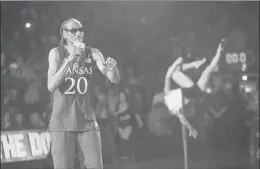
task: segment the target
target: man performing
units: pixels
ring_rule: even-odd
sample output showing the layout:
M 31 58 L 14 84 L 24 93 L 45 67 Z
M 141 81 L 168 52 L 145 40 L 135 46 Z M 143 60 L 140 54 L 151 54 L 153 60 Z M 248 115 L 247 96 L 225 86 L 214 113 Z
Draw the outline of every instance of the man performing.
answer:
M 75 150 L 77 150 L 81 169 L 82 168 L 95 169 L 102 169 L 103 167 L 101 149 L 101 141 L 99 128 L 91 104 L 89 86 L 91 81 L 90 78 L 96 68 L 97 68 L 113 83 L 119 84 L 120 77 L 116 62 L 113 58 L 109 58 L 105 61 L 103 56 L 99 50 L 87 47 L 85 47 L 83 40 L 84 34 L 82 24 L 75 19 L 71 18 L 63 22 L 60 29 L 61 38 L 61 42 L 60 46 L 52 49 L 49 53 L 48 84 L 47 83 L 49 92 L 54 92 L 53 108 L 49 126 L 51 133 L 52 146 L 51 151 L 54 165 L 54 169 L 74 169 L 74 164 Z
M 191 101 L 195 100 L 195 99 L 203 97 L 206 92 L 212 72 L 214 72 L 215 71 L 219 61 L 223 47 L 223 40 L 222 40 L 217 50 L 216 54 L 210 63 L 202 73 L 200 77 L 196 83 L 183 73 L 186 70 L 193 68 L 197 69 L 198 68 L 206 62 L 205 58 L 201 60 L 196 61 L 189 63 L 183 63 L 183 59 L 184 58 L 180 57 L 168 68 L 167 74 L 166 72 L 164 91 L 166 98 L 172 90 L 171 87 L 171 83 L 172 79 L 179 86 L 178 89 L 180 89 L 183 97 L 183 104 L 187 107 Z M 179 114 L 180 116 L 180 111 L 182 110 L 179 110 L 171 113 L 175 114 Z M 195 130 L 190 127 L 186 126 L 191 130 Z M 183 120 L 187 122 L 186 118 Z M 172 103 L 167 103 L 170 104 Z

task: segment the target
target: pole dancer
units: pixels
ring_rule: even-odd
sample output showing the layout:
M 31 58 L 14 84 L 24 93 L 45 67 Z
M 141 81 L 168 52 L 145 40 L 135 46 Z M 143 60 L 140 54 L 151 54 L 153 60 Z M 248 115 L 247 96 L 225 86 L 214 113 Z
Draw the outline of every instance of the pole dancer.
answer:
M 219 44 L 217 51 L 214 57 L 208 66 L 205 69 L 196 83 L 188 77 L 188 76 L 184 74 L 184 71 L 193 68 L 197 69 L 206 62 L 206 59 L 204 58 L 200 60 L 189 63 L 184 63 L 183 58 L 179 57 L 168 69 L 165 79 L 164 91 L 165 97 L 165 103 L 168 108 L 172 114 L 177 116 L 182 124 L 183 143 L 184 155 L 184 161 L 185 169 L 188 169 L 188 159 L 187 138 L 186 127 L 189 131 L 189 134 L 195 138 L 197 137 L 197 131 L 191 125 L 184 115 L 183 108 L 198 98 L 204 97 L 207 92 L 206 92 L 212 72 L 216 70 L 219 61 L 223 50 L 223 45 L 224 39 Z M 171 90 L 171 84 L 172 80 L 179 86 L 177 89 Z

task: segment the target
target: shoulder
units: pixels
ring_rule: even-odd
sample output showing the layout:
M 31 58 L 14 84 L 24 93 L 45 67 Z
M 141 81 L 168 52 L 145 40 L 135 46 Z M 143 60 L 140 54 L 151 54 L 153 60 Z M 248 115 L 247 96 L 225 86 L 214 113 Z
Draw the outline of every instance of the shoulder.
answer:
M 59 55 L 60 47 L 55 47 L 51 49 L 49 53 L 49 57 L 58 57 Z
M 49 60 L 53 60 L 58 61 L 59 59 L 59 57 L 60 47 L 55 47 L 51 49 L 49 53 Z
M 60 47 L 55 47 L 51 49 L 50 52 L 50 53 L 54 54 L 58 54 L 60 49 Z
M 90 50 L 92 54 L 101 55 L 102 55 L 101 51 L 95 48 L 90 48 L 89 46 L 88 50 Z
M 95 48 L 89 48 L 89 49 L 91 52 L 94 59 L 94 60 L 98 60 L 99 59 L 104 60 L 104 58 L 103 54 L 100 52 L 101 51 Z

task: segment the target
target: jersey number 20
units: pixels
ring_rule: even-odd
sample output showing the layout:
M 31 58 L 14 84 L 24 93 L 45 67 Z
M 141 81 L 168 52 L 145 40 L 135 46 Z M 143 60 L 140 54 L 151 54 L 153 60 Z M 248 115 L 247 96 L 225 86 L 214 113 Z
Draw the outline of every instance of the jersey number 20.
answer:
M 67 78 L 65 78 L 65 83 L 68 79 L 69 81 L 70 79 L 71 83 L 70 87 L 66 90 L 64 94 L 68 95 L 73 94 L 77 93 L 76 92 L 76 91 L 77 90 L 79 94 L 85 94 L 87 91 L 88 83 L 86 77 L 81 77 L 76 81 L 74 81 L 76 80 L 70 77 Z M 83 79 L 84 86 L 83 84 L 84 87 L 84 90 L 82 91 L 80 87 L 80 84 Z M 76 83 L 76 88 L 75 90 L 74 86 Z

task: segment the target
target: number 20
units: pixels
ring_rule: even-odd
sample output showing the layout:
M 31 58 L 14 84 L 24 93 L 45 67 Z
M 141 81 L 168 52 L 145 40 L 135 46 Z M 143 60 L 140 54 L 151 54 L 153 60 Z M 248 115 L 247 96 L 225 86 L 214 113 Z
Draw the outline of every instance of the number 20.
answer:
M 68 79 L 69 81 L 70 79 L 71 83 L 70 87 L 66 90 L 64 94 L 74 94 L 76 93 L 76 89 L 77 89 L 78 93 L 81 94 L 85 94 L 87 91 L 88 83 L 86 78 L 84 77 L 80 77 L 77 81 L 77 88 L 75 89 L 73 91 L 72 89 L 74 86 L 76 82 L 74 81 L 76 80 L 70 77 L 67 78 L 65 78 L 65 83 Z M 80 87 L 80 83 L 82 79 L 85 85 L 84 86 L 84 91 L 81 91 Z

